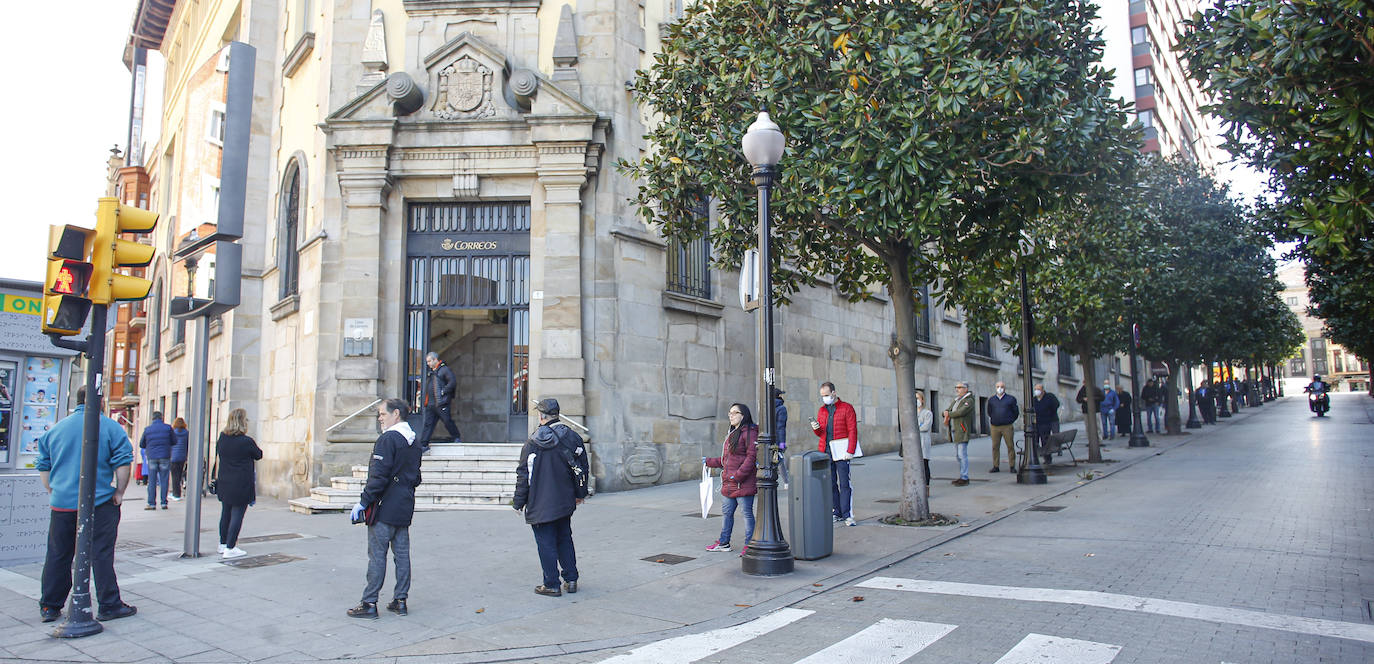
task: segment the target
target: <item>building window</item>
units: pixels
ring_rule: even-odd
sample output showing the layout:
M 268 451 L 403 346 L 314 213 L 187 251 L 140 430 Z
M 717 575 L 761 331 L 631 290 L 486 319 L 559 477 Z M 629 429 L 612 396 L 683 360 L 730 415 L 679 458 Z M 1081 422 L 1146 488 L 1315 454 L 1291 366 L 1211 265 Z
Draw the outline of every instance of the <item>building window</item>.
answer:
M 1143 26 L 1139 26 L 1131 28 L 1131 34 L 1132 44 L 1141 44 L 1148 43 L 1149 39 L 1147 27 Z
M 1137 119 L 1144 128 L 1149 128 L 1153 126 L 1153 111 L 1148 109 L 1137 112 Z
M 986 332 L 978 334 L 970 332 L 968 340 L 969 347 L 968 354 L 990 358 L 994 357 L 992 343 L 992 332 Z
M 710 264 L 710 250 L 709 237 L 705 236 L 685 241 L 674 238 L 669 241 L 667 260 L 667 287 L 669 291 L 706 299 L 711 299 Z M 709 215 L 709 205 L 704 199 L 696 210 L 696 214 L 703 219 Z
M 1323 338 L 1315 338 L 1310 341 L 1312 364 L 1312 372 L 1318 374 L 1328 374 L 1327 367 L 1326 340 Z
M 214 104 L 210 110 L 210 114 L 207 120 L 206 134 L 206 138 L 209 142 L 222 147 L 224 138 L 226 110 L 222 104 Z
M 1301 376 L 1306 374 L 1304 357 L 1301 354 L 1289 360 L 1289 374 L 1292 376 Z
M 1290 306 L 1298 306 L 1299 300 L 1298 296 L 1289 296 L 1285 298 L 1286 304 Z
M 297 293 L 299 289 L 299 254 L 297 240 L 299 225 L 301 190 L 301 169 L 299 160 L 293 160 L 288 166 L 282 192 L 281 220 L 278 239 L 279 297 L 283 299 Z
M 1342 373 L 1346 371 L 1345 367 L 1344 356 L 1340 351 L 1333 351 L 1332 356 L 1332 366 L 1335 373 Z
M 1074 374 L 1074 365 L 1073 356 L 1061 347 L 1056 350 L 1058 361 L 1058 375 L 1062 378 L 1071 378 Z
M 1138 87 L 1151 85 L 1152 81 L 1150 68 L 1146 67 L 1134 69 L 1135 85 Z
M 916 340 L 932 344 L 932 318 L 930 304 L 929 285 L 921 287 L 915 296 L 920 309 L 916 312 L 915 333 Z
M 151 306 L 152 310 L 147 318 L 147 324 L 152 327 L 148 336 L 149 357 L 155 359 L 159 358 L 161 333 L 163 325 L 163 304 L 161 300 L 162 294 L 162 284 L 160 280 L 155 283 L 152 293 Z

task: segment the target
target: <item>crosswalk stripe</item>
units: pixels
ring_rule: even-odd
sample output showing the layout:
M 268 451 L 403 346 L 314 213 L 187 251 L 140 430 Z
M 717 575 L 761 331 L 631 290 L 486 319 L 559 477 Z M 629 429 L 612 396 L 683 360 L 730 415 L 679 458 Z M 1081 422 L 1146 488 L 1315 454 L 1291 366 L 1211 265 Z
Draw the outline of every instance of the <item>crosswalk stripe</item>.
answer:
M 725 650 L 792 623 L 814 613 L 810 610 L 784 608 L 736 626 L 672 638 L 642 646 L 624 654 L 602 660 L 601 664 L 687 664 Z
M 1121 646 L 1093 642 L 1031 633 L 998 660 L 995 664 L 1043 664 L 1047 663 L 1062 664 L 1110 664 L 1121 650 Z
M 1374 625 L 1262 612 L 1128 595 L 1089 591 L 961 583 L 885 577 L 875 577 L 857 584 L 858 587 L 961 596 L 1071 604 L 1145 613 L 1353 640 L 1374 643 Z
M 883 619 L 853 635 L 801 660 L 795 664 L 897 664 L 919 652 L 955 629 L 955 625 L 892 619 Z

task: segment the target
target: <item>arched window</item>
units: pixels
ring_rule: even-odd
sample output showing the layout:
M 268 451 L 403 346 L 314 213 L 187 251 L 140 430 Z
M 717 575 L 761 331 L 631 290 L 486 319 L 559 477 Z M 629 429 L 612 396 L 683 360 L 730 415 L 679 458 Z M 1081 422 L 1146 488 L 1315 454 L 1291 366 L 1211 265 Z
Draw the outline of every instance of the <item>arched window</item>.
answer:
M 283 299 L 296 294 L 299 288 L 299 267 L 298 238 L 302 192 L 302 169 L 299 160 L 293 159 L 288 166 L 283 182 L 278 243 L 279 296 Z
M 147 333 L 148 337 L 149 360 L 155 360 L 159 357 L 163 315 L 165 306 L 162 300 L 162 282 L 158 279 L 153 288 L 150 304 L 152 309 L 149 313 L 146 324 L 150 328 Z

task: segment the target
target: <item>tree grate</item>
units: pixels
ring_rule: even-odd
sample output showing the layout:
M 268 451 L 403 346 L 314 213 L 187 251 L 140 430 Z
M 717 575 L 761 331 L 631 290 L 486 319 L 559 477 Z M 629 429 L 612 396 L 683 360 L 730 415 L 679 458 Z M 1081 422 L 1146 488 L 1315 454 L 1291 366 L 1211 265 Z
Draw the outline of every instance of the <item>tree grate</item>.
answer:
M 872 502 L 879 503 L 893 504 L 901 502 L 896 499 L 879 499 Z
M 224 560 L 221 564 L 238 568 L 253 568 L 262 567 L 285 563 L 297 560 L 303 560 L 303 557 L 277 553 L 268 554 L 228 560 Z
M 649 562 L 658 563 L 670 565 L 674 565 L 690 561 L 696 558 L 674 554 L 662 553 L 642 558 L 640 559 Z
M 240 537 L 237 541 L 240 543 L 256 543 L 303 538 L 303 535 L 295 533 L 281 533 L 276 534 L 248 537 Z
M 1037 505 L 1029 508 L 1025 511 L 1053 512 L 1057 512 L 1066 508 L 1066 506 Z

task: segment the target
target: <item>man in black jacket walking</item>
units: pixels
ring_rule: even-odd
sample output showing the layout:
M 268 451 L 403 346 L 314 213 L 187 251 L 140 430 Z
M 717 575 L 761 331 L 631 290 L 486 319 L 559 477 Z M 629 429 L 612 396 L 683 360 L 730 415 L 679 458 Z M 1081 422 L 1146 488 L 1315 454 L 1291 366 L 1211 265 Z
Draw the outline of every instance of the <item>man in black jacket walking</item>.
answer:
M 461 434 L 452 416 L 452 404 L 456 389 L 456 379 L 451 369 L 441 360 L 436 352 L 430 351 L 426 356 L 426 363 L 429 369 L 422 398 L 423 418 L 422 431 L 419 438 L 422 450 L 428 451 L 432 435 L 439 420 L 442 420 L 445 426 L 452 435 L 455 443 L 461 443 Z
M 415 443 L 415 433 L 406 421 L 409 408 L 404 400 L 392 398 L 379 405 L 377 418 L 384 431 L 375 444 L 372 452 L 367 479 L 359 501 L 352 509 L 351 516 L 354 523 L 362 522 L 367 507 L 374 507 L 377 516 L 374 524 L 368 525 L 368 557 L 367 583 L 360 604 L 347 612 L 350 617 L 378 619 L 376 604 L 386 575 L 386 557 L 389 549 L 394 556 L 396 578 L 392 602 L 385 608 L 400 615 L 408 615 L 407 600 L 410 583 L 409 532 L 415 505 L 415 490 L 421 483 L 421 450 Z
M 566 425 L 558 422 L 560 409 L 557 399 L 545 398 L 534 404 L 541 424 L 522 448 L 513 503 L 515 510 L 524 512 L 526 522 L 531 525 L 536 542 L 543 574 L 543 583 L 533 590 L 538 594 L 555 597 L 577 592 L 578 572 L 570 522 L 572 514 L 586 496 L 586 479 L 589 467 L 582 439 Z M 560 566 L 563 583 L 560 590 Z

